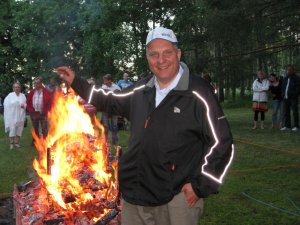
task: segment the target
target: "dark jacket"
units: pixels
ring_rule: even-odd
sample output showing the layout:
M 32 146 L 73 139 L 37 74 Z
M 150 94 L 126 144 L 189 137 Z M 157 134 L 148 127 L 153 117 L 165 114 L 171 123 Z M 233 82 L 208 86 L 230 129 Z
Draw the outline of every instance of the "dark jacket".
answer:
M 284 77 L 282 84 L 281 95 L 283 99 L 285 99 L 285 95 L 286 89 L 288 83 L 288 79 L 290 79 L 290 81 L 288 89 L 288 94 L 287 92 L 288 99 L 293 99 L 298 98 L 298 97 L 300 93 L 300 78 L 295 74 L 291 74 Z
M 282 80 L 279 80 L 278 86 L 276 86 L 270 85 L 269 89 L 273 97 L 272 99 L 275 100 L 282 100 L 281 92 L 282 90 Z
M 200 197 L 206 197 L 212 193 L 216 193 L 231 162 L 233 155 L 232 137 L 228 123 L 212 90 L 202 78 L 189 75 L 189 71 L 185 64 L 181 64 L 185 71 L 178 84 L 155 109 L 155 93 L 154 77 L 146 78 L 138 82 L 132 87 L 119 94 L 111 93 L 107 95 L 103 91 L 94 89 L 85 82 L 76 77 L 72 85 L 73 89 L 80 95 L 88 100 L 100 110 L 124 116 L 131 121 L 131 133 L 127 152 L 121 158 L 119 164 L 119 185 L 123 198 L 130 203 L 145 206 L 155 206 L 167 203 L 179 192 L 184 184 L 191 182 L 195 193 Z

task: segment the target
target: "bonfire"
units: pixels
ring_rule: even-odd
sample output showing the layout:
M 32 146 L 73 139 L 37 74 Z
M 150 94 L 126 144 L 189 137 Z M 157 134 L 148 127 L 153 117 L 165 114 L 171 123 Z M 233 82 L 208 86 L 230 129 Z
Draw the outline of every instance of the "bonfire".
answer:
M 54 96 L 53 106 L 48 115 L 49 123 L 49 132 L 46 138 L 38 137 L 33 133 L 35 145 L 38 152 L 38 158 L 34 159 L 33 166 L 38 176 L 37 182 L 29 182 L 24 190 L 16 189 L 15 198 L 17 207 L 22 215 L 19 224 L 106 224 L 119 213 L 119 209 L 118 205 L 119 201 L 117 181 L 117 158 L 112 158 L 110 154 L 111 150 L 109 145 L 106 141 L 104 129 L 96 118 L 93 125 L 88 114 L 84 112 L 83 106 L 79 104 L 75 95 L 70 94 L 66 95 L 61 92 L 56 92 Z

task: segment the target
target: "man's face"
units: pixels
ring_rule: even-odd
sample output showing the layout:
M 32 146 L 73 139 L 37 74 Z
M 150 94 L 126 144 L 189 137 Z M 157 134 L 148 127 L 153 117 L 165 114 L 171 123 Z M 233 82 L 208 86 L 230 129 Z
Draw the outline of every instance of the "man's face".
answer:
M 179 68 L 179 64 L 181 55 L 181 50 L 179 49 L 174 45 L 168 41 L 161 39 L 157 39 L 155 40 L 154 40 L 148 45 L 147 50 L 147 58 L 150 70 L 154 73 L 159 81 L 165 82 L 169 82 L 173 80 L 176 76 L 178 72 Z
M 112 83 L 112 81 L 104 78 L 103 81 L 103 82 L 106 86 L 111 87 Z
M 128 75 L 129 74 L 125 73 L 123 75 L 123 80 L 127 81 L 128 79 Z
M 35 89 L 37 89 L 38 90 L 42 88 L 42 84 L 41 80 L 37 79 L 34 81 Z
M 51 84 L 49 85 L 54 85 L 55 83 L 55 81 L 52 77 L 49 82 Z
M 287 73 L 288 75 L 293 74 L 294 74 L 294 68 L 290 66 L 288 66 L 287 69 Z

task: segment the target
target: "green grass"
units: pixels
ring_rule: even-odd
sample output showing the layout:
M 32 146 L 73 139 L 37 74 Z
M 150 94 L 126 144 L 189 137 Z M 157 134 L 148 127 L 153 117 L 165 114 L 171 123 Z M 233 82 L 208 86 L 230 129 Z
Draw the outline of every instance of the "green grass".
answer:
M 4 126 L 3 117 L 1 114 L 0 121 L 0 193 L 0 197 L 4 195 L 3 193 L 8 193 L 12 192 L 13 186 L 16 182 L 16 184 L 27 182 L 31 178 L 33 173 L 32 166 L 32 162 L 34 158 L 37 154 L 35 148 L 31 146 L 32 139 L 31 136 L 31 129 L 30 127 L 24 128 L 22 137 L 20 142 L 22 147 L 19 149 L 9 150 L 9 142 L 8 135 L 4 131 Z M 30 125 L 31 126 L 31 123 L 27 123 Z
M 237 224 L 248 225 L 266 224 L 271 225 L 296 225 L 300 224 L 300 210 L 294 207 L 290 200 L 300 208 L 300 193 L 299 189 L 300 183 L 300 132 L 285 132 L 269 129 L 271 122 L 270 123 L 271 112 L 266 113 L 266 129 L 262 130 L 252 130 L 253 122 L 253 113 L 250 108 L 233 108 L 225 110 L 232 129 L 235 145 L 235 159 L 223 185 L 220 189 L 220 193 L 207 199 L 203 216 L 200 224 L 210 225 L 222 224 L 233 225 Z M 256 199 L 288 211 L 296 212 L 298 216 L 294 216 L 262 204 L 244 196 L 243 193 L 247 193 Z
M 239 105 L 229 103 L 225 111 L 232 129 L 235 145 L 235 158 L 230 170 L 227 175 L 224 184 L 221 186 L 219 194 L 212 196 L 205 200 L 205 206 L 204 213 L 199 224 L 212 225 L 296 225 L 300 224 L 300 178 L 300 132 L 281 132 L 278 130 L 270 130 L 270 123 L 271 111 L 266 114 L 266 130 L 252 130 L 253 113 L 250 108 L 240 108 Z M 32 168 L 32 161 L 36 154 L 35 150 L 31 145 L 31 136 L 29 127 L 25 128 L 21 142 L 23 147 L 19 150 L 13 151 L 9 150 L 9 144 L 7 136 L 4 132 L 3 123 L 3 119 L 1 116 L 0 121 L 0 193 L 12 193 L 13 184 L 25 182 L 31 179 L 33 175 Z M 246 193 L 256 199 L 280 208 L 286 211 L 283 212 L 265 205 L 247 197 L 242 193 Z M 127 132 L 122 131 L 120 134 L 120 143 L 126 149 L 128 136 Z M 294 215 L 290 215 L 286 212 L 294 212 L 298 217 Z M 293 203 L 299 208 L 297 209 L 293 204 Z

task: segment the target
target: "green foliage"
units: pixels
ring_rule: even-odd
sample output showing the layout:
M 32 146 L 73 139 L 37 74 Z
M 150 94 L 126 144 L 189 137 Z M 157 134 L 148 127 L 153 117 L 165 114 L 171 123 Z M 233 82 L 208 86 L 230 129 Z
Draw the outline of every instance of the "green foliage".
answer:
M 238 101 L 232 99 L 226 100 L 222 103 L 222 106 L 226 109 L 235 109 L 242 108 L 251 109 L 252 103 L 252 96 L 245 96 L 244 98 Z
M 102 74 L 111 73 L 117 81 L 125 70 L 130 72 L 131 76 L 149 71 L 145 57 L 145 41 L 148 31 L 157 26 L 164 26 L 173 28 L 179 39 L 179 45 L 183 51 L 182 60 L 187 62 L 192 72 L 199 74 L 209 74 L 220 88 L 220 99 L 229 98 L 230 92 L 234 98 L 236 88 L 249 89 L 257 70 L 264 69 L 267 73 L 272 72 L 282 75 L 284 66 L 289 63 L 295 64 L 296 68 L 300 66 L 299 53 L 299 14 L 300 6 L 297 0 L 278 0 L 274 1 L 264 0 L 170 0 L 162 1 L 144 0 L 92 0 L 80 1 L 70 0 L 66 1 L 50 0 L 25 1 L 3 0 L 0 6 L 0 54 L 1 92 L 6 93 L 13 80 L 17 79 L 25 83 L 29 82 L 33 76 L 41 75 L 46 78 L 53 76 L 52 69 L 61 65 L 69 65 L 82 76 L 100 78 Z M 244 91 L 240 91 L 240 97 L 244 97 Z

